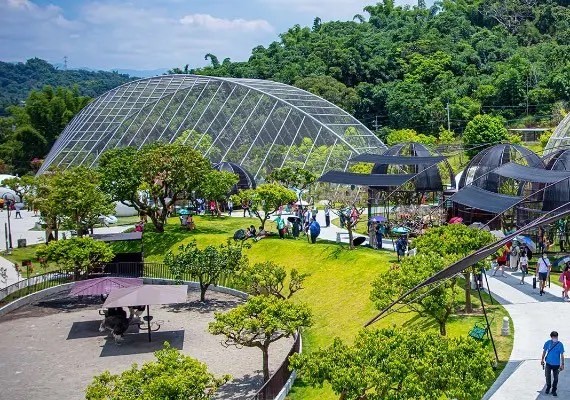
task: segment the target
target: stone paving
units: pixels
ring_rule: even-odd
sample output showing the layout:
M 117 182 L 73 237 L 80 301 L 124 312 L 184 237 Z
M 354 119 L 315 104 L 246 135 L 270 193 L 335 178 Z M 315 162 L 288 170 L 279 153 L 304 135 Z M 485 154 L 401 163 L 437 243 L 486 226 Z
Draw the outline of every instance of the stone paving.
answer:
M 496 382 L 483 399 L 502 400 L 530 400 L 552 398 L 552 396 L 544 394 L 545 385 L 544 372 L 540 364 L 540 359 L 544 342 L 549 339 L 550 332 L 554 330 L 558 331 L 561 342 L 565 345 L 566 353 L 566 365 L 570 366 L 570 317 L 570 303 L 562 300 L 562 289 L 552 282 L 550 288 L 546 288 L 546 295 L 539 296 L 539 289 L 532 289 L 532 276 L 526 278 L 527 285 L 520 285 L 520 273 L 513 273 L 507 272 L 507 277 L 493 277 L 489 275 L 489 283 L 492 294 L 505 308 L 509 313 L 514 325 L 514 346 L 508 363 Z M 570 399 L 570 372 L 565 370 L 559 374 L 558 399 Z
M 258 348 L 226 348 L 221 345 L 222 336 L 214 336 L 207 332 L 207 324 L 212 320 L 215 311 L 225 311 L 238 305 L 241 300 L 225 294 L 208 292 L 206 305 L 198 302 L 199 292 L 189 291 L 189 302 L 181 305 L 150 307 L 155 321 L 163 321 L 161 329 L 153 334 L 153 341 L 149 344 L 146 332 L 127 334 L 123 343 L 118 345 L 97 330 L 102 319 L 96 310 L 101 306 L 98 300 L 82 301 L 67 297 L 63 294 L 53 296 L 35 304 L 18 309 L 0 319 L 0 386 L 2 390 L 0 398 L 16 400 L 40 399 L 49 400 L 67 400 L 84 399 L 84 391 L 93 376 L 107 370 L 117 373 L 128 369 L 133 362 L 141 363 L 154 359 L 153 351 L 160 349 L 165 340 L 189 355 L 207 364 L 210 371 L 216 375 L 229 374 L 235 379 L 222 387 L 217 398 L 232 399 L 243 399 L 254 393 L 262 385 L 262 355 Z M 283 339 L 270 346 L 270 369 L 276 370 L 288 353 L 293 343 L 292 339 Z

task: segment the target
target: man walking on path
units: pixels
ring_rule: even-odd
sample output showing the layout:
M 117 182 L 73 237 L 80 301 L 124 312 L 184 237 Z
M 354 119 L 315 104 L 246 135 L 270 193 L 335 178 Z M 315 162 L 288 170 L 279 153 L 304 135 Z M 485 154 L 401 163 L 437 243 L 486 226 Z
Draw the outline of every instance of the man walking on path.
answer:
M 546 341 L 543 347 L 543 351 L 541 359 L 541 365 L 545 371 L 546 383 L 546 388 L 545 393 L 549 394 L 552 387 L 552 395 L 557 398 L 557 388 L 559 372 L 564 370 L 564 347 L 562 343 L 558 341 L 558 332 L 552 331 L 550 335 L 551 340 Z
M 536 269 L 540 282 L 540 296 L 544 295 L 544 290 L 551 268 L 551 264 L 547 257 L 543 254 L 538 258 L 537 265 L 537 269 Z
M 330 227 L 330 208 L 327 204 L 327 206 L 325 206 L 324 214 L 325 216 L 325 223 L 327 228 Z

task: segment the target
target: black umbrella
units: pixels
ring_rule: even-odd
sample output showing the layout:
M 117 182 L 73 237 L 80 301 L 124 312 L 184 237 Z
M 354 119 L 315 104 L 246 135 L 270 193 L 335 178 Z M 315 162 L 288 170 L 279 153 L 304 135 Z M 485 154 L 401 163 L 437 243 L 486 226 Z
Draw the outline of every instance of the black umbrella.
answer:
M 355 238 L 353 241 L 352 240 L 354 246 L 359 246 L 363 244 L 366 240 L 367 239 L 363 236 Z
M 301 220 L 301 218 L 294 216 L 289 216 L 291 217 L 287 217 L 287 221 L 292 223 L 296 222 L 300 222 Z

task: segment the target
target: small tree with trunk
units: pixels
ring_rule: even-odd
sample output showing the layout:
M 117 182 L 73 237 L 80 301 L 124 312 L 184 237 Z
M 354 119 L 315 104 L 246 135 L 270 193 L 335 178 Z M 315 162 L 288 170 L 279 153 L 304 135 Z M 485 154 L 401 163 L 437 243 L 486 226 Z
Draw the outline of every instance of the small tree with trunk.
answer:
M 278 184 L 261 184 L 255 189 L 251 189 L 240 191 L 237 195 L 238 200 L 241 202 L 247 202 L 251 203 L 251 210 L 260 221 L 261 226 L 264 230 L 266 221 L 284 205 L 294 202 L 297 198 L 296 194 L 291 190 L 284 187 Z
M 221 217 L 221 214 L 219 202 L 227 198 L 233 186 L 237 184 L 239 180 L 238 175 L 227 171 L 221 171 L 213 170 L 205 175 L 199 187 L 199 190 L 204 197 L 215 202 L 217 215 Z
M 110 247 L 104 242 L 97 241 L 90 237 L 79 237 L 66 240 L 57 241 L 53 241 L 46 245 L 40 245 L 36 252 L 36 257 L 44 263 L 52 262 L 65 269 L 74 272 L 74 278 L 78 279 L 82 273 L 88 273 L 89 269 L 101 262 L 108 262 L 113 259 L 114 254 Z
M 101 155 L 98 168 L 102 176 L 102 189 L 115 200 L 132 207 L 149 216 L 157 232 L 164 233 L 164 227 L 168 214 L 168 209 L 178 200 L 181 195 L 198 189 L 204 178 L 212 169 L 210 162 L 197 151 L 181 144 L 155 143 L 143 146 L 140 150 L 133 147 L 127 147 L 109 150 Z
M 305 279 L 310 274 L 300 274 L 297 269 L 292 269 L 287 287 L 288 291 L 286 296 L 284 292 L 287 275 L 285 268 L 269 261 L 245 266 L 239 271 L 237 276 L 238 280 L 248 293 L 254 295 L 271 295 L 281 299 L 289 299 L 298 291 L 303 289 L 303 283 Z
M 232 274 L 243 266 L 247 261 L 242 251 L 243 246 L 229 239 L 225 245 L 216 246 L 210 245 L 202 249 L 198 248 L 196 242 L 193 241 L 185 245 L 180 245 L 176 254 L 171 251 L 166 254 L 164 261 L 177 281 L 196 279 L 200 285 L 200 300 L 204 303 L 207 290 L 212 285 L 216 286 L 224 274 Z
M 317 180 L 317 176 L 311 172 L 301 167 L 283 167 L 273 169 L 270 174 L 266 177 L 266 181 L 269 182 L 280 184 L 290 189 L 296 190 L 298 194 L 298 199 L 301 203 L 303 192 L 307 191 Z
M 332 212 L 344 221 L 344 228 L 347 230 L 349 238 L 349 249 L 354 249 L 353 241 L 354 237 L 354 232 L 358 223 L 361 221 L 361 217 L 364 211 L 364 207 L 359 207 L 354 203 L 350 203 L 350 200 L 344 194 L 332 194 L 332 200 L 329 200 L 327 205 Z M 353 219 L 353 209 L 356 209 L 356 217 Z
M 296 370 L 304 383 L 314 387 L 320 387 L 327 381 L 341 400 L 381 400 L 422 399 L 429 400 L 452 399 L 476 400 L 481 399 L 487 389 L 488 383 L 494 376 L 488 354 L 482 344 L 471 339 L 462 337 L 451 339 L 439 336 L 435 333 L 413 330 L 362 330 L 352 345 L 347 345 L 337 338 L 330 347 L 307 353 L 293 355 L 290 359 L 292 368 Z
M 413 244 L 419 253 L 435 253 L 443 257 L 450 255 L 463 258 L 475 251 L 495 241 L 495 237 L 488 231 L 480 229 L 476 229 L 460 224 L 452 224 L 444 226 L 432 228 L 422 235 L 415 239 Z M 469 271 L 464 272 L 465 282 L 465 312 L 470 313 L 473 311 L 470 285 L 471 275 Z M 476 264 L 480 268 L 482 264 Z
M 371 299 L 379 310 L 383 310 L 395 300 L 405 293 L 458 259 L 459 257 L 449 257 L 444 258 L 434 253 L 418 254 L 417 256 L 404 258 L 400 264 L 395 264 L 387 271 L 379 275 L 372 283 Z M 429 316 L 437 322 L 441 336 L 446 336 L 446 324 L 451 315 L 455 312 L 458 303 L 457 298 L 458 291 L 457 278 L 453 277 L 433 286 L 420 289 L 414 293 L 411 301 L 406 301 L 407 306 L 396 312 L 416 312 L 421 316 Z
M 164 349 L 154 352 L 156 360 L 147 362 L 139 367 L 136 363 L 129 369 L 119 374 L 111 374 L 108 370 L 94 377 L 86 391 L 86 400 L 127 400 L 150 399 L 177 399 L 208 400 L 213 398 L 218 388 L 231 379 L 228 374 L 218 378 L 209 372 L 206 365 L 193 358 L 183 354 L 165 342 Z
M 52 187 L 50 192 L 51 202 L 57 206 L 59 216 L 61 217 L 63 226 L 76 230 L 79 237 L 83 236 L 86 230 L 91 229 L 99 220 L 101 215 L 106 215 L 114 212 L 114 207 L 109 196 L 100 190 L 100 175 L 96 170 L 80 166 L 56 172 L 50 181 Z
M 310 326 L 312 322 L 311 313 L 306 305 L 294 303 L 272 296 L 256 296 L 248 298 L 247 302 L 225 313 L 215 313 L 215 321 L 209 324 L 209 331 L 215 335 L 223 335 L 227 338 L 221 343 L 227 346 L 234 346 L 257 347 L 263 352 L 263 374 L 265 383 L 270 379 L 269 362 L 269 346 L 274 342 L 282 338 L 289 337 L 296 333 L 301 328 Z

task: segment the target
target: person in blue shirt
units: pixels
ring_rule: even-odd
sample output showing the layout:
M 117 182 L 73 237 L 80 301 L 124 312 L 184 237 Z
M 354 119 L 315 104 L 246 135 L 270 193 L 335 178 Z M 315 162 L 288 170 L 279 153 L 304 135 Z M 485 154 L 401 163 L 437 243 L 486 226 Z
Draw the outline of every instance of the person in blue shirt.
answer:
M 313 216 L 312 221 L 309 226 L 309 228 L 311 243 L 316 243 L 316 240 L 320 233 L 320 226 L 318 222 L 316 220 L 316 216 Z
M 545 370 L 546 382 L 546 388 L 545 393 L 549 394 L 552 387 L 552 395 L 556 397 L 557 395 L 557 388 L 559 372 L 564 370 L 564 347 L 562 343 L 558 341 L 558 332 L 552 331 L 550 335 L 551 339 L 544 344 L 542 353 L 541 364 Z M 551 377 L 552 378 L 552 384 L 551 385 Z

